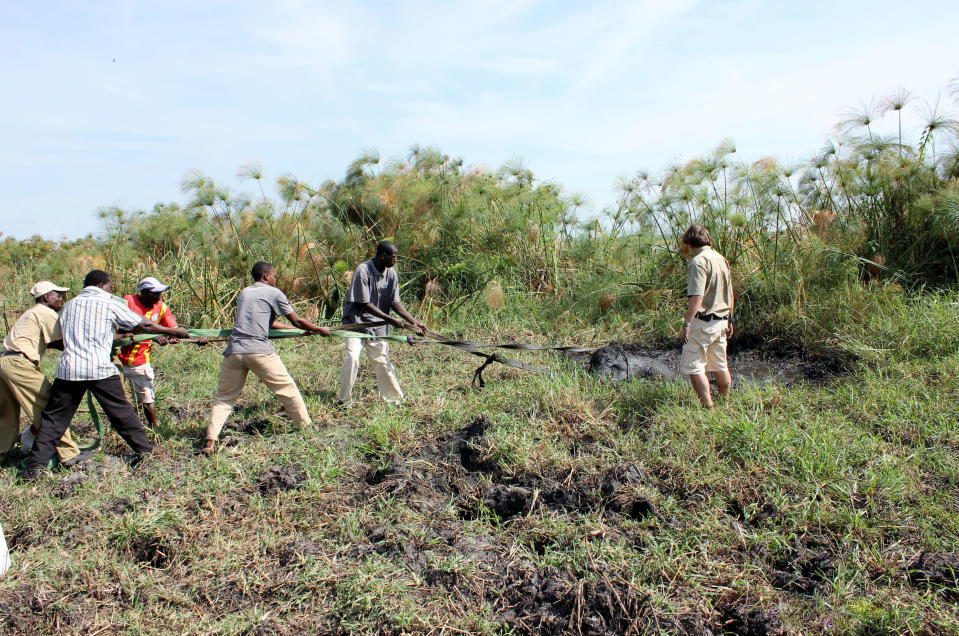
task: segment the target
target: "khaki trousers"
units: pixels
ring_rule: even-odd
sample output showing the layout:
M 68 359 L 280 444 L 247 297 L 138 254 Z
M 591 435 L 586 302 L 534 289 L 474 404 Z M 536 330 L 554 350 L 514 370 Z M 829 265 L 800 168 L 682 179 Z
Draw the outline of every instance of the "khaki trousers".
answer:
M 306 426 L 312 423 L 304 401 L 296 385 L 279 356 L 273 352 L 269 354 L 236 354 L 224 356 L 221 365 L 217 391 L 213 397 L 211 414 L 207 429 L 206 438 L 212 440 L 217 439 L 237 400 L 244 386 L 248 372 L 253 372 L 281 401 L 288 416 L 299 426 Z
M 1 356 L 0 361 L 0 454 L 8 452 L 16 441 L 20 432 L 19 422 L 21 410 L 30 418 L 31 423 L 39 427 L 41 413 L 49 400 L 51 385 L 34 363 L 21 356 Z M 68 429 L 59 440 L 56 447 L 60 461 L 65 462 L 77 456 L 80 452 Z
M 399 384 L 389 354 L 389 348 L 387 340 L 354 338 L 346 337 L 345 342 L 345 348 L 346 354 L 340 372 L 340 383 L 338 399 L 341 403 L 348 404 L 352 401 L 352 391 L 357 375 L 359 367 L 361 350 L 365 349 L 367 358 L 376 377 L 380 396 L 387 402 L 401 402 L 404 396 Z

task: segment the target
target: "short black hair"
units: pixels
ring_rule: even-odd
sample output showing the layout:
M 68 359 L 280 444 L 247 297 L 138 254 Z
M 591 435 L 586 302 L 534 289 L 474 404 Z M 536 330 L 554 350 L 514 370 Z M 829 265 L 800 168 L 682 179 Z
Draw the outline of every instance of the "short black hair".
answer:
M 110 281 L 112 277 L 106 272 L 102 270 L 96 269 L 89 272 L 85 277 L 83 283 L 83 287 L 98 286 L 102 285 Z
M 376 249 L 376 256 L 380 256 L 382 254 L 391 254 L 399 251 L 395 244 L 389 241 L 383 241 L 378 243 Z
M 265 274 L 274 269 L 274 267 L 270 263 L 263 261 L 259 261 L 254 264 L 251 270 L 251 275 L 254 281 L 260 281 Z

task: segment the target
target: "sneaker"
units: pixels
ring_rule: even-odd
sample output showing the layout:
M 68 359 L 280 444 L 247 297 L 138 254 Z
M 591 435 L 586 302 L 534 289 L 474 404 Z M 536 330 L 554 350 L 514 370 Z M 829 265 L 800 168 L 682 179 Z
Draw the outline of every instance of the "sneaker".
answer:
M 93 450 L 85 450 L 69 460 L 61 462 L 61 465 L 68 468 L 76 466 L 85 462 L 92 458 L 95 454 Z

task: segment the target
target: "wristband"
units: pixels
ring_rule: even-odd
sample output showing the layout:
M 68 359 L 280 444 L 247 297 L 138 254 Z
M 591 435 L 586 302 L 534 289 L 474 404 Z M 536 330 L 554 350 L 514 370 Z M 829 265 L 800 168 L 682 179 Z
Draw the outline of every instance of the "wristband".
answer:
M 691 323 L 687 322 L 684 322 L 683 324 L 683 328 L 687 328 L 691 326 Z

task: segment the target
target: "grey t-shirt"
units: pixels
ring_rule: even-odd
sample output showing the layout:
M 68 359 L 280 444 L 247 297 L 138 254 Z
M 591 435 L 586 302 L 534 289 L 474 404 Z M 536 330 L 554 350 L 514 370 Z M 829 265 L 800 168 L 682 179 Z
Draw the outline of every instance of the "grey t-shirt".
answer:
M 371 303 L 383 312 L 389 314 L 394 303 L 400 301 L 399 294 L 398 276 L 394 268 L 387 268 L 382 272 L 377 269 L 372 259 L 358 266 L 353 274 L 350 287 L 343 308 L 343 324 L 379 321 L 380 317 L 365 311 L 364 304 Z M 362 330 L 370 335 L 381 336 L 388 334 L 388 325 Z
M 261 282 L 257 282 L 241 291 L 237 299 L 236 321 L 223 355 L 273 353 L 274 349 L 268 337 L 270 327 L 277 317 L 288 315 L 294 311 L 285 294 L 278 289 Z

